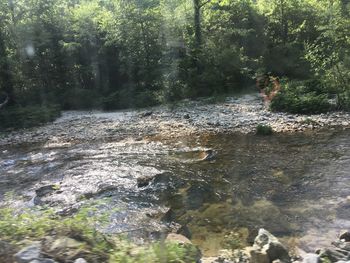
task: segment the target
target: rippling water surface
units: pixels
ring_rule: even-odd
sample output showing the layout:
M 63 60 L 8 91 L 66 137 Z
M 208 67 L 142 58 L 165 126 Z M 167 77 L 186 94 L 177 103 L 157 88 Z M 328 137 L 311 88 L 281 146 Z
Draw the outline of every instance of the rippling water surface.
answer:
M 126 232 L 138 235 L 159 235 L 166 227 L 168 223 L 173 222 L 181 225 L 180 232 L 191 237 L 192 241 L 200 246 L 206 255 L 215 255 L 219 249 L 238 246 L 251 241 L 258 228 L 264 227 L 282 239 L 288 245 L 310 250 L 329 243 L 341 229 L 350 229 L 350 131 L 289 135 L 276 135 L 265 137 L 250 135 L 226 135 L 193 137 L 163 142 L 158 139 L 136 141 L 131 139 L 119 142 L 104 141 L 74 145 L 55 145 L 45 144 L 7 147 L 0 149 L 0 199 L 3 204 L 16 207 L 27 206 L 48 205 L 64 212 L 74 211 L 84 204 L 97 206 L 101 212 L 110 212 L 110 223 L 106 230 L 110 232 Z M 35 190 L 46 185 L 55 185 L 55 190 L 40 197 L 35 197 Z M 214 157 L 203 161 L 208 149 L 214 150 Z M 137 182 L 141 179 L 146 182 L 141 188 Z

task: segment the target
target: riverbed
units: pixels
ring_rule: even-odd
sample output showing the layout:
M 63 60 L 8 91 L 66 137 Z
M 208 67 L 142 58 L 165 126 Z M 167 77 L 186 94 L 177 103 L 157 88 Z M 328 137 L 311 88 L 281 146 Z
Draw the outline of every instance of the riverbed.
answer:
M 111 113 L 85 112 L 66 112 L 55 122 L 39 128 L 8 133 L 1 138 L 0 149 L 0 202 L 2 206 L 33 209 L 41 207 L 50 207 L 63 216 L 68 216 L 84 207 L 94 207 L 94 213 L 108 215 L 108 225 L 96 223 L 96 227 L 105 232 L 126 234 L 137 243 L 162 238 L 168 232 L 178 232 L 190 238 L 193 243 L 199 246 L 205 256 L 216 256 L 221 249 L 241 247 L 251 243 L 259 228 L 265 228 L 281 239 L 287 246 L 308 251 L 327 245 L 335 239 L 340 230 L 350 228 L 350 146 L 348 124 L 349 118 L 346 113 L 331 113 L 327 115 L 299 116 L 268 112 L 257 97 L 249 95 L 239 99 L 230 99 L 224 103 L 209 105 L 189 106 L 175 112 L 158 108 L 151 111 L 132 111 Z M 262 122 L 271 126 L 276 132 L 271 136 L 259 136 L 254 134 L 255 125 Z M 224 112 L 232 110 L 232 115 Z

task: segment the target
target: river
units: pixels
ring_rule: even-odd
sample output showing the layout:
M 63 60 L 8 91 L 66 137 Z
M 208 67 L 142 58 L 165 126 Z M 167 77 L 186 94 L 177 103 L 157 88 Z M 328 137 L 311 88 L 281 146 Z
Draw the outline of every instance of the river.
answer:
M 146 140 L 125 139 L 121 141 L 103 140 L 74 144 L 64 144 L 36 143 L 2 147 L 0 151 L 0 201 L 2 205 L 20 208 L 27 207 L 49 206 L 64 214 L 72 213 L 82 206 L 94 206 L 98 213 L 109 213 L 109 224 L 102 229 L 110 233 L 128 233 L 131 238 L 159 238 L 164 231 L 175 229 L 191 238 L 192 242 L 198 245 L 206 256 L 215 255 L 220 249 L 238 247 L 249 243 L 260 227 L 264 227 L 282 240 L 286 245 L 310 251 L 328 244 L 334 239 L 340 230 L 350 228 L 350 131 L 325 131 L 293 134 L 277 134 L 269 136 L 244 135 L 240 134 L 204 135 L 167 140 L 157 137 L 151 137 Z M 50 190 L 36 196 L 35 191 L 48 184 L 52 186 Z M 208 160 L 202 160 L 207 150 L 212 150 L 214 156 Z

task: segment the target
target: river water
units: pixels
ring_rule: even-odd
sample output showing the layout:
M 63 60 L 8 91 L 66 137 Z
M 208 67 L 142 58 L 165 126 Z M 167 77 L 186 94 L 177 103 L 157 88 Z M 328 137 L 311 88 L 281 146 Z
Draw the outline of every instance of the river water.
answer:
M 215 255 L 220 249 L 237 247 L 249 244 L 259 228 L 263 227 L 279 237 L 287 245 L 309 251 L 330 243 L 341 229 L 350 229 L 350 131 L 328 131 L 299 134 L 264 136 L 233 134 L 229 135 L 203 135 L 192 138 L 188 137 L 171 141 L 156 137 L 145 140 L 99 141 L 73 145 L 44 143 L 13 146 L 0 149 L 0 202 L 5 206 L 33 208 L 42 205 L 53 207 L 65 215 L 71 213 L 83 206 L 95 206 L 99 213 L 109 213 L 109 224 L 103 230 L 112 233 L 127 233 L 132 237 L 158 237 L 170 227 L 190 237 L 193 242 L 198 245 L 207 256 Z M 36 196 L 35 191 L 46 185 L 53 185 L 52 190 Z M 213 151 L 214 157 L 204 161 L 205 153 L 209 149 Z

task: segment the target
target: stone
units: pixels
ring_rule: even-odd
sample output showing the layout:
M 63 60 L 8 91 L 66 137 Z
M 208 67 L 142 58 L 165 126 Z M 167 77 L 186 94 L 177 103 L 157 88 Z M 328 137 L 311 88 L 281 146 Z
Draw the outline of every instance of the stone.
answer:
M 192 243 L 189 239 L 184 236 L 180 234 L 171 233 L 167 235 L 166 240 L 166 241 L 182 244 L 192 244 Z
M 42 259 L 36 259 L 29 262 L 31 263 L 58 263 L 52 259 L 46 258 Z
M 288 250 L 281 244 L 277 238 L 270 233 L 264 229 L 259 229 L 258 235 L 255 239 L 253 247 L 254 249 L 259 250 L 266 253 L 268 255 L 270 262 L 271 262 L 278 259 L 282 260 L 284 262 L 291 262 L 291 259 L 288 253 Z
M 306 253 L 308 254 L 304 255 L 302 263 L 318 263 L 320 262 L 320 258 L 319 255 L 311 253 Z
M 182 117 L 184 117 L 184 119 L 190 119 L 190 115 L 188 114 L 186 114 Z
M 201 251 L 194 245 L 192 243 L 189 239 L 182 235 L 173 233 L 169 233 L 171 234 L 168 234 L 165 240 L 167 242 L 171 242 L 176 244 L 180 247 L 184 248 L 185 250 L 185 254 L 189 256 L 188 257 L 196 259 L 195 260 L 195 262 L 200 262 L 202 255 Z
M 216 154 L 213 150 L 209 149 L 210 150 L 206 150 L 200 154 L 203 155 L 200 160 L 203 161 L 211 161 L 215 159 L 216 155 Z
M 15 254 L 15 248 L 10 244 L 6 242 L 0 240 L 0 262 L 11 262 L 13 259 L 13 254 Z
M 350 252 L 350 242 L 343 241 L 345 240 L 343 239 L 340 240 L 332 242 L 332 245 L 342 250 L 344 250 Z
M 45 247 L 47 247 L 47 252 L 51 255 L 55 255 L 55 258 L 60 262 L 72 262 L 74 258 L 75 259 L 81 257 L 87 253 L 88 252 L 84 249 L 86 248 L 86 244 L 84 243 L 68 237 L 60 237 L 60 238 L 49 240 L 51 239 L 47 239 L 47 242 L 45 243 Z
M 75 260 L 74 263 L 87 263 L 87 261 L 83 258 L 79 258 Z
M 269 256 L 266 252 L 267 251 L 262 251 L 254 249 L 251 249 L 250 252 L 250 263 L 269 263 L 271 262 Z
M 348 231 L 344 231 L 340 233 L 339 238 L 340 240 L 344 240 L 346 242 L 350 242 L 350 232 Z
M 139 116 L 143 117 L 147 117 L 152 115 L 153 113 L 153 111 L 147 111 L 143 113 Z
M 326 249 L 321 249 L 319 255 L 320 258 L 328 258 L 331 262 L 335 262 L 343 260 L 347 261 L 347 256 L 335 249 L 331 248 L 324 248 Z
M 74 239 L 67 237 L 61 237 L 63 238 L 58 238 L 58 239 L 54 241 L 50 248 L 50 251 L 58 251 L 68 249 L 79 249 L 82 245 L 82 243 Z
M 41 187 L 36 190 L 35 191 L 37 197 L 42 197 L 52 193 L 56 191 L 57 189 L 58 191 L 58 186 L 56 185 L 46 185 Z
M 16 259 L 17 263 L 28 263 L 34 260 L 39 259 L 40 259 L 41 251 L 41 244 L 38 242 L 36 242 L 31 245 L 26 247 L 22 249 L 14 255 L 15 259 Z
M 140 188 L 148 186 L 152 180 L 153 180 L 154 176 L 141 176 L 137 178 L 137 184 L 138 188 Z

